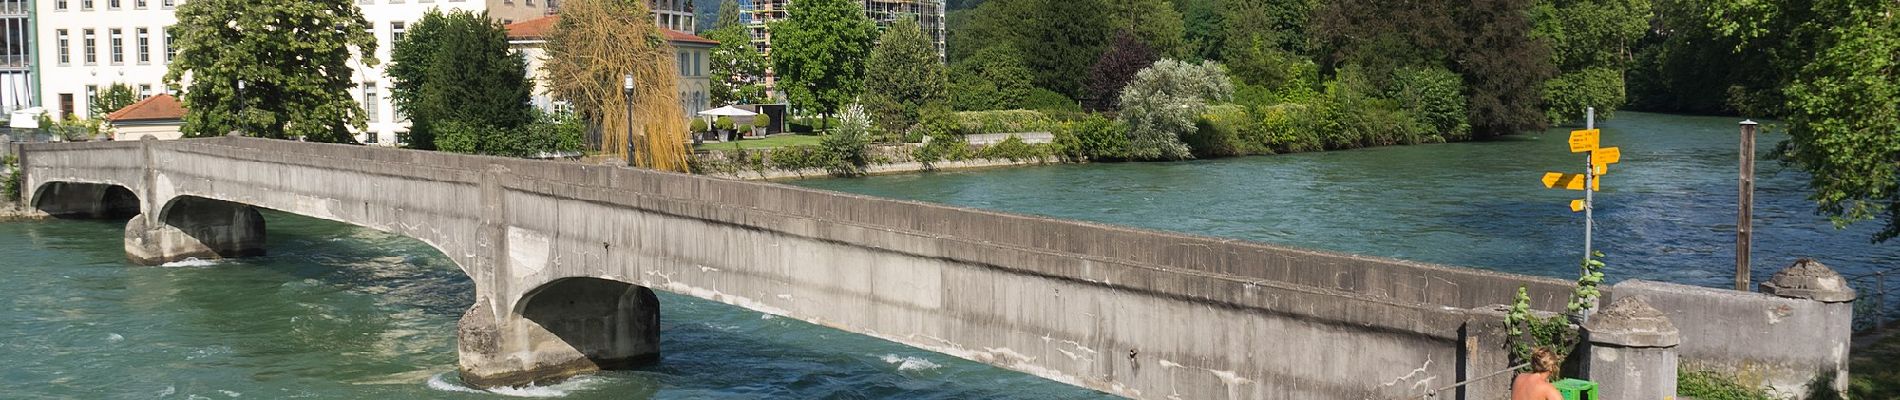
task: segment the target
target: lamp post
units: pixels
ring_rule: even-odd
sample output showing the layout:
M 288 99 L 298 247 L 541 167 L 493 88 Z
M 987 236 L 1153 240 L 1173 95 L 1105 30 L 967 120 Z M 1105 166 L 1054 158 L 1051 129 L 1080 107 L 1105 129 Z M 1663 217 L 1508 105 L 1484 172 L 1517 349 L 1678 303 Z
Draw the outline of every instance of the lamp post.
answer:
M 627 153 L 627 163 L 629 167 L 633 167 L 637 165 L 635 161 L 635 156 L 637 149 L 634 139 L 633 128 L 633 105 L 634 79 L 632 74 L 625 74 L 623 82 L 623 91 L 625 99 L 627 116 L 626 127 Z

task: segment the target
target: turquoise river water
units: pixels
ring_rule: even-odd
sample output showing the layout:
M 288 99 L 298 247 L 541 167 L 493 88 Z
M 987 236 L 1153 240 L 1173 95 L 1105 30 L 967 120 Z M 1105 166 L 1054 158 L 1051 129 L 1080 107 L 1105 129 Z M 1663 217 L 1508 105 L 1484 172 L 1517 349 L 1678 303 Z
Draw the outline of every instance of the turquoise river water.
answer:
M 888 342 L 682 296 L 661 294 L 663 361 L 639 370 L 602 373 L 551 386 L 480 391 L 461 386 L 455 377 L 454 323 L 472 297 L 472 284 L 448 260 L 418 241 L 377 231 L 278 213 L 267 213 L 270 256 L 233 261 L 176 263 L 163 267 L 133 267 L 122 260 L 122 222 L 70 220 L 0 224 L 0 398 L 47 399 L 414 398 L 762 398 L 1043 399 L 1106 398 L 1102 394 Z M 819 188 L 1560 277 L 1573 273 L 1580 250 L 1581 218 L 1564 208 L 1572 193 L 1540 189 L 1537 179 L 1543 170 L 1579 169 L 1580 157 L 1566 152 L 1560 132 L 1497 141 L 1175 163 L 1089 164 L 796 182 Z M 1732 272 L 1735 188 L 1735 119 L 1626 113 L 1605 125 L 1604 143 L 1623 147 L 1624 163 L 1613 166 L 1599 202 L 1599 247 L 1609 254 L 1613 280 L 1634 277 L 1723 287 Z M 1815 257 L 1846 273 L 1891 265 L 1900 255 L 1893 247 L 1867 243 L 1872 226 L 1839 231 L 1811 213 L 1799 173 L 1764 162 L 1757 203 L 1757 280 L 1799 256 Z

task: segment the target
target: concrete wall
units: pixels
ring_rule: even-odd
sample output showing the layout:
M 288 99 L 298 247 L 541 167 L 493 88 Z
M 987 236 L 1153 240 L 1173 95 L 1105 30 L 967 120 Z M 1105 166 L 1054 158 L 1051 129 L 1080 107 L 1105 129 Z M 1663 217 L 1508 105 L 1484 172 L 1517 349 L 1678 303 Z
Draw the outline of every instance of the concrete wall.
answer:
M 1744 384 L 1769 389 L 1782 398 L 1803 398 L 1810 390 L 1809 385 L 1827 374 L 1838 388 L 1846 388 L 1851 334 L 1851 303 L 1829 303 L 1772 296 L 1763 294 L 1630 279 L 1614 286 L 1618 296 L 1642 296 L 1654 307 L 1664 313 L 1680 331 L 1681 343 L 1676 349 L 1681 361 L 1681 371 L 1711 370 L 1734 375 Z
M 1505 368 L 1499 315 L 1488 306 L 1506 302 L 1518 286 L 1530 287 L 1536 309 L 1560 310 L 1569 291 L 1567 281 L 860 196 L 778 185 L 577 164 L 242 138 L 218 138 L 125 143 L 29 146 L 29 181 L 128 182 L 152 211 L 184 196 L 229 201 L 355 224 L 419 238 L 457 262 L 475 283 L 477 300 L 461 323 L 464 345 L 462 370 L 508 379 L 557 377 L 585 370 L 586 360 L 633 357 L 638 350 L 612 350 L 596 339 L 570 341 L 527 318 L 535 290 L 575 277 L 596 278 L 699 297 L 851 331 L 1129 397 L 1142 398 L 1415 398 L 1432 390 Z M 642 314 L 629 306 L 581 320 L 632 330 Z M 1509 374 L 1461 390 L 1462 398 L 1499 398 Z M 536 354 L 550 369 L 504 360 L 502 354 Z

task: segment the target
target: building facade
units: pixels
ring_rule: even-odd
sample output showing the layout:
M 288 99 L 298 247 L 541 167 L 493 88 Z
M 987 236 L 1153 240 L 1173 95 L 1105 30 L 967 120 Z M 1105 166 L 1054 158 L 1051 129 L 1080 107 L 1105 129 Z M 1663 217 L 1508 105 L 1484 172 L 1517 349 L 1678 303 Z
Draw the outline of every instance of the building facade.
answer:
M 53 117 L 98 118 L 88 109 L 100 89 L 121 83 L 136 88 L 142 97 L 173 91 L 162 81 L 175 52 L 167 28 L 176 22 L 175 9 L 183 0 L 35 0 L 35 52 L 42 55 L 37 63 L 38 101 Z M 375 58 L 387 61 L 394 42 L 402 39 L 407 27 L 432 9 L 486 12 L 492 18 L 507 24 L 546 16 L 553 5 L 551 0 L 356 0 L 378 43 Z M 387 63 L 367 68 L 359 59 L 350 62 L 357 85 L 352 94 L 364 107 L 369 127 L 356 138 L 361 142 L 393 145 L 407 128 L 407 119 L 388 101 L 389 78 L 383 73 Z
M 0 112 L 8 112 L 33 106 L 35 99 L 33 76 L 33 35 L 31 15 L 33 10 L 27 0 L 0 0 Z
M 913 18 L 918 21 L 925 35 L 932 39 L 940 58 L 944 57 L 946 46 L 945 0 L 862 0 L 867 17 L 873 20 L 881 30 L 902 19 Z M 753 45 L 769 60 L 771 56 L 772 46 L 771 32 L 768 28 L 771 23 L 787 17 L 787 9 L 795 0 L 752 0 L 749 4 L 742 2 L 743 14 Z M 769 68 L 764 81 L 768 89 L 776 93 L 776 74 Z
M 682 118 L 691 118 L 699 112 L 713 107 L 710 103 L 710 86 L 709 71 L 711 67 L 710 53 L 718 42 L 678 30 L 662 29 L 666 39 L 675 49 L 675 66 L 679 74 L 678 86 Z M 546 53 L 544 48 L 548 34 L 560 18 L 556 15 L 507 25 L 511 47 L 527 60 L 528 68 L 527 73 L 534 86 L 531 101 L 536 107 L 545 110 L 554 110 L 562 107 L 548 87 L 546 72 L 543 67 L 546 62 Z

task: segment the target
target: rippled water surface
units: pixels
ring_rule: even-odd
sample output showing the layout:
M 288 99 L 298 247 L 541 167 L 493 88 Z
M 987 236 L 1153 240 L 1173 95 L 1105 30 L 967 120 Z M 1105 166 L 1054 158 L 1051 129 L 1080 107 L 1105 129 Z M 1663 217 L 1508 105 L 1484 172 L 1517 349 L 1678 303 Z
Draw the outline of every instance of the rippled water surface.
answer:
M 901 345 L 693 298 L 661 293 L 663 361 L 641 370 L 604 373 L 552 386 L 476 391 L 456 383 L 455 323 L 472 300 L 473 284 L 449 261 L 421 242 L 372 230 L 277 213 L 267 213 L 271 256 L 240 261 L 175 263 L 165 267 L 133 267 L 123 261 L 123 222 L 67 221 L 0 224 L 0 399 L 500 398 L 505 397 L 739 399 L 768 398 L 1079 399 L 1108 397 L 1102 394 Z
M 1544 171 L 1582 172 L 1583 156 L 1567 152 L 1567 129 L 1478 143 L 1443 144 L 1170 163 L 1089 164 L 793 182 L 810 187 L 972 207 L 1573 279 L 1582 251 L 1582 215 L 1568 211 L 1567 203 L 1582 193 L 1543 189 L 1540 180 Z M 1739 136 L 1736 118 L 1679 116 L 1625 112 L 1603 124 L 1602 145 L 1621 147 L 1623 162 L 1612 166 L 1597 198 L 1597 248 L 1608 254 L 1610 280 L 1641 278 L 1716 287 L 1733 286 Z M 1811 210 L 1805 175 L 1771 160 L 1758 162 L 1753 273 L 1756 283 L 1800 257 L 1812 257 L 1846 275 L 1895 266 L 1900 259 L 1900 246 L 1870 244 L 1876 226 L 1866 224 L 1839 231 Z M 1763 134 L 1758 147 L 1765 156 L 1785 135 Z

